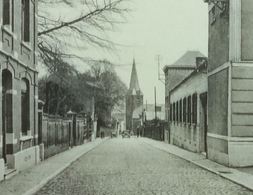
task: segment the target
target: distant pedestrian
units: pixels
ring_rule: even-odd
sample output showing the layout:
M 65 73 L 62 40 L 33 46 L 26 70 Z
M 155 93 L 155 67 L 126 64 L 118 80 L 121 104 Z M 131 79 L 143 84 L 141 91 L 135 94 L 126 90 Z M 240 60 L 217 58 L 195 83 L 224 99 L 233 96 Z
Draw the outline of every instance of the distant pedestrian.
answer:
M 140 126 L 138 126 L 137 129 L 137 137 L 140 137 Z

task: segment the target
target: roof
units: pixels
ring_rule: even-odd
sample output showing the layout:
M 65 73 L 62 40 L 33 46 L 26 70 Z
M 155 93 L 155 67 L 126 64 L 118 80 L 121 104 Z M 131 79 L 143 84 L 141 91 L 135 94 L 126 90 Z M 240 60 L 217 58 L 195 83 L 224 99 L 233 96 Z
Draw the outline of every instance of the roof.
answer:
M 207 57 L 199 51 L 188 51 L 176 61 L 173 64 L 165 66 L 164 69 L 164 73 L 165 71 L 166 73 L 167 69 L 172 68 L 189 69 L 194 69 L 196 66 L 196 58 L 199 57 Z
M 178 88 L 184 83 L 192 77 L 197 74 L 202 73 L 207 74 L 206 67 L 201 69 L 196 69 L 192 72 L 180 82 L 171 89 L 170 92 L 172 92 Z
M 187 51 L 185 54 L 174 63 L 173 64 L 173 65 L 186 66 L 196 66 L 196 57 L 205 57 L 201 52 L 197 51 Z
M 142 94 L 141 91 L 139 84 L 138 77 L 136 69 L 135 59 L 134 58 L 133 63 L 131 75 L 130 83 L 128 92 L 134 95 L 136 95 L 138 93 Z

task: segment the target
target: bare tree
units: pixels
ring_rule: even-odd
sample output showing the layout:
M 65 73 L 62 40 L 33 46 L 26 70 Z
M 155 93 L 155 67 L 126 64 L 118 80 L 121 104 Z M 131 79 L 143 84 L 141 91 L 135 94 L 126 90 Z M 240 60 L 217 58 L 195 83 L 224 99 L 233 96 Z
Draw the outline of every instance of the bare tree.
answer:
M 40 0 L 39 3 L 39 33 L 38 31 L 39 42 L 38 46 L 43 60 L 49 68 L 53 63 L 50 62 L 56 58 L 56 57 L 64 59 L 65 58 L 78 58 L 86 62 L 93 60 L 88 57 L 79 56 L 74 53 L 70 52 L 76 49 L 85 51 L 88 47 L 93 46 L 105 49 L 113 50 L 117 44 L 111 41 L 107 33 L 114 30 L 115 25 L 125 21 L 125 15 L 129 10 L 126 3 L 129 0 L 50 0 Z M 67 10 L 72 10 L 72 14 L 67 14 L 67 16 L 63 17 L 58 13 L 53 13 L 54 10 L 60 10 L 58 9 Z

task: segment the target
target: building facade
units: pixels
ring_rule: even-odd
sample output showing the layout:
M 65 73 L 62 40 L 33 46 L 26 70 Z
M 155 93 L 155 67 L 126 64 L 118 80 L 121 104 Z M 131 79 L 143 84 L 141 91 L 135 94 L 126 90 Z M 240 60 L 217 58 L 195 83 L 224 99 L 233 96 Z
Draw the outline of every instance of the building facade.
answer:
M 206 0 L 209 4 L 209 53 L 208 76 L 208 132 L 207 136 L 208 158 L 222 164 L 235 167 L 248 166 L 253 165 L 253 84 L 253 41 L 252 37 L 253 29 L 253 0 L 231 0 L 215 2 L 211 0 Z
M 38 91 L 37 82 L 38 73 L 36 70 L 37 58 L 36 60 L 37 46 L 37 0 L 0 0 L 0 19 L 1 24 L 0 37 L 0 65 L 1 69 L 0 80 L 1 89 L 0 102 L 1 113 L 0 122 L 0 180 L 3 179 L 3 175 L 6 169 L 13 169 L 19 171 L 32 165 L 39 161 L 39 149 L 37 145 L 37 140 L 38 136 L 37 129 L 38 125 L 37 123 L 38 119 L 37 114 Z
M 206 141 L 207 130 L 207 73 L 206 69 L 207 61 L 205 58 L 205 63 L 198 67 L 188 76 L 181 82 L 173 88 L 170 92 L 170 124 L 170 143 L 191 151 L 196 152 L 207 153 L 207 146 L 206 148 L 207 140 Z
M 180 57 L 177 61 L 170 65 L 166 65 L 163 70 L 165 75 L 165 118 L 168 123 L 170 117 L 170 115 L 169 117 L 170 111 L 170 91 L 178 84 L 194 71 L 196 67 L 196 57 L 204 57 L 204 55 L 198 51 L 187 51 L 184 55 Z M 170 129 L 169 129 L 165 131 L 165 141 L 168 142 L 170 141 Z
M 131 75 L 130 85 L 126 95 L 126 128 L 127 130 L 136 131 L 136 125 L 133 124 L 136 124 L 135 120 L 133 117 L 133 113 L 135 109 L 140 107 L 143 106 L 143 94 L 140 88 L 137 74 L 135 61 L 134 59 L 133 63 Z

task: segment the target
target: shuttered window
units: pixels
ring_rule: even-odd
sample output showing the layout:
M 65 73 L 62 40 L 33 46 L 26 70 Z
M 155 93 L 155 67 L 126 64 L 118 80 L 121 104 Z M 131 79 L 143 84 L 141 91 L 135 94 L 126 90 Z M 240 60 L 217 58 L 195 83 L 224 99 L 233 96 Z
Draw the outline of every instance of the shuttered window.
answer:
M 178 102 L 176 102 L 176 122 L 178 122 Z
M 186 121 L 190 124 L 191 124 L 192 116 L 192 98 L 190 95 L 188 98 L 187 105 L 188 103 L 187 110 L 187 116 L 188 114 L 187 118 L 188 120 Z
M 182 100 L 180 100 L 179 103 L 179 122 L 182 123 Z
M 192 107 L 193 111 L 191 112 L 193 113 L 192 116 L 192 122 L 195 124 L 197 124 L 197 94 L 194 94 L 192 97 L 192 105 L 193 103 Z
M 175 103 L 173 103 L 173 119 L 174 123 L 176 119 L 176 114 L 175 109 L 176 105 L 175 107 Z
M 186 102 L 186 98 L 184 98 L 183 101 L 183 122 L 186 123 L 187 115 L 186 109 L 187 103 Z
M 173 107 L 172 109 L 172 104 L 170 104 L 169 111 L 169 116 L 171 122 L 172 120 L 172 113 Z

